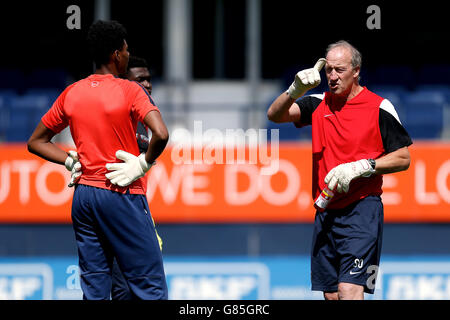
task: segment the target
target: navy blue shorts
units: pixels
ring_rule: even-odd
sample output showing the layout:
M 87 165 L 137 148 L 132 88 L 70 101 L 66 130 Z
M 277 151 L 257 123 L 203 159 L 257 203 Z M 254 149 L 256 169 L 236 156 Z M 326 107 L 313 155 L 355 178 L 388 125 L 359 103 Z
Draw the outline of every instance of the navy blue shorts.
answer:
M 119 267 L 116 259 L 113 260 L 112 273 L 112 278 L 111 299 L 114 300 L 131 300 L 134 298 L 133 297 L 130 290 L 126 280 L 124 276 Z
M 334 210 L 327 210 L 322 213 L 316 211 L 311 258 L 311 276 L 312 290 L 327 292 L 338 292 L 338 283 L 342 282 L 356 284 L 364 286 L 364 292 L 373 294 L 380 258 L 382 242 L 383 218 L 383 205 L 380 196 L 369 196 L 342 209 Z
M 110 299 L 111 291 L 111 278 L 113 259 L 115 257 L 130 290 L 132 298 L 150 300 L 168 298 L 167 288 L 161 252 L 145 195 L 131 194 L 121 194 L 110 190 L 97 188 L 84 185 L 78 185 L 75 190 L 72 206 L 72 218 L 78 251 L 80 272 L 80 282 L 84 299 Z

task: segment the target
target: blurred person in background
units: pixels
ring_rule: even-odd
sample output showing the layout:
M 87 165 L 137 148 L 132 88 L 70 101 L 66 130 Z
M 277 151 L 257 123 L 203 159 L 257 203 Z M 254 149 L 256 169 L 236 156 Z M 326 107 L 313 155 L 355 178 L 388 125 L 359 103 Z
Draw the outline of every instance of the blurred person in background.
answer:
M 142 85 L 147 91 L 151 96 L 152 92 L 152 80 L 150 71 L 146 60 L 142 58 L 134 56 L 130 56 L 129 58 L 127 74 L 122 76 L 131 81 L 135 81 Z
M 412 144 L 411 138 L 402 125 L 395 109 L 391 102 L 377 95 L 359 84 L 359 76 L 361 68 L 361 55 L 357 49 L 346 41 L 339 41 L 329 45 L 326 51 L 326 59 L 320 59 L 313 68 L 303 70 L 297 73 L 294 81 L 286 92 L 282 93 L 270 106 L 267 113 L 269 120 L 277 123 L 292 122 L 299 128 L 312 124 L 313 180 L 312 194 L 318 205 L 315 217 L 311 259 L 311 274 L 312 290 L 322 291 L 326 300 L 364 299 L 364 292 L 374 294 L 376 273 L 378 269 L 381 253 L 384 210 L 380 195 L 382 194 L 382 175 L 407 170 L 410 163 L 408 146 Z M 325 94 L 303 96 L 306 92 L 320 84 L 320 70 L 324 65 L 329 89 Z M 322 194 L 329 202 L 327 206 L 320 203 Z
M 130 56 L 129 59 L 127 73 L 120 76 L 131 81 L 136 81 L 145 88 L 150 96 L 152 92 L 151 72 L 150 72 L 146 60 L 140 57 Z M 116 259 L 114 258 L 112 270 L 112 279 L 111 298 L 114 300 L 129 300 L 134 299 L 124 276 L 120 269 Z M 149 140 L 148 129 L 143 123 L 139 121 L 137 126 L 136 139 L 141 153 L 145 152 L 148 148 Z M 148 175 L 143 176 L 144 182 L 144 193 L 146 195 Z M 162 240 L 155 228 L 156 234 L 161 251 L 162 249 Z M 153 218 L 152 221 L 154 225 Z
M 87 37 L 88 45 L 96 66 L 94 74 L 67 87 L 40 121 L 28 142 L 29 151 L 49 161 L 65 165 L 72 173 L 71 185 L 77 182 L 72 203 L 72 219 L 78 251 L 80 274 L 80 281 L 84 299 L 110 299 L 112 278 L 111 272 L 114 256 L 123 274 L 134 299 L 167 299 L 167 288 L 161 252 L 145 194 L 143 177 L 163 151 L 168 141 L 168 131 L 158 109 L 154 104 L 146 89 L 135 82 L 117 78 L 126 72 L 129 58 L 126 29 L 117 21 L 98 21 L 90 26 Z M 78 151 L 67 153 L 51 142 L 52 137 L 68 126 Z M 151 131 L 152 135 L 145 153 L 140 153 L 136 139 L 137 121 L 143 122 Z M 82 174 L 74 179 L 74 171 Z

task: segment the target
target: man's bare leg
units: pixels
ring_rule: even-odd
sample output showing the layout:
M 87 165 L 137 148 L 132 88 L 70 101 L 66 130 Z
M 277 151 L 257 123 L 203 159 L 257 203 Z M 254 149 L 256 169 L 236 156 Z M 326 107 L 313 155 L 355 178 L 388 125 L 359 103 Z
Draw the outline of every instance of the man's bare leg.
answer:
M 323 292 L 325 300 L 339 300 L 338 292 Z
M 338 294 L 339 300 L 364 300 L 364 288 L 363 286 L 350 283 L 348 283 L 342 282 L 338 284 Z

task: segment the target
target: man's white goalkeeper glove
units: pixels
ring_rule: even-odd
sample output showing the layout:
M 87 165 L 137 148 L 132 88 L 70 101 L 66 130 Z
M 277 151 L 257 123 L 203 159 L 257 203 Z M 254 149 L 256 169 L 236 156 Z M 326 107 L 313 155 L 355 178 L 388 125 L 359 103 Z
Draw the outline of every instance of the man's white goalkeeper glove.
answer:
M 375 171 L 367 159 L 358 160 L 358 161 L 341 164 L 332 169 L 326 176 L 324 181 L 327 185 L 330 190 L 334 190 L 335 186 L 337 192 L 343 192 L 347 193 L 349 189 L 350 182 L 354 179 L 360 177 L 368 177 L 374 173 Z
M 145 154 L 141 153 L 138 157 L 130 153 L 121 150 L 116 151 L 116 157 L 125 162 L 117 163 L 106 163 L 106 169 L 112 172 L 106 173 L 106 177 L 110 180 L 112 184 L 117 185 L 121 187 L 127 186 L 145 175 L 145 174 L 156 162 L 151 163 L 153 164 L 148 163 L 145 159 Z
M 76 151 L 71 150 L 68 152 L 68 156 L 65 161 L 65 166 L 71 173 L 71 179 L 68 185 L 68 187 L 72 187 L 78 182 L 80 178 L 82 173 L 81 170 L 81 164 L 79 161 L 78 155 Z
M 319 85 L 321 81 L 320 75 L 320 71 L 326 63 L 326 59 L 320 58 L 316 63 L 313 68 L 303 70 L 297 73 L 294 81 L 288 89 L 288 93 L 290 97 L 296 100 L 305 94 L 305 92 Z

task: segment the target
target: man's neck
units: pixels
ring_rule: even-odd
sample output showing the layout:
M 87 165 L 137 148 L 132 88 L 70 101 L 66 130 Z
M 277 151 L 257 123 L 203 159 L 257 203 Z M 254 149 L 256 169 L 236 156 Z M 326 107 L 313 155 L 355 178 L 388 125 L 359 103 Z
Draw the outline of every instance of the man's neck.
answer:
M 353 85 L 351 89 L 348 93 L 349 94 L 339 95 L 333 95 L 333 101 L 338 105 L 345 105 L 347 101 L 351 100 L 353 98 L 359 94 L 363 89 L 363 87 L 358 84 L 354 85 Z
M 100 74 L 104 75 L 107 74 L 111 74 L 115 76 L 118 76 L 119 74 L 114 64 L 109 64 L 105 65 L 101 65 L 99 69 L 98 67 L 95 72 L 95 74 Z
M 363 89 L 363 87 L 358 84 L 357 84 L 353 86 L 348 96 L 347 97 L 347 101 L 351 100 L 353 98 L 360 93 Z

